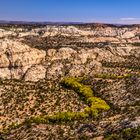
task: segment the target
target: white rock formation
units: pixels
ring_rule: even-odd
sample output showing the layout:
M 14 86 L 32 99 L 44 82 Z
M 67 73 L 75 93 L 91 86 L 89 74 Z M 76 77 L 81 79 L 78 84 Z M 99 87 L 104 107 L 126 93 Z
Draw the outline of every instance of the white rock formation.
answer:
M 121 36 L 124 40 L 124 38 L 127 39 L 135 37 L 135 33 L 129 31 L 127 32 L 126 32 Z
M 44 61 L 45 59 L 46 54 L 45 51 L 32 48 L 26 45 L 21 43 L 21 42 L 9 40 L 9 39 L 0 40 L 0 78 L 7 79 L 13 78 L 14 79 L 20 79 L 31 66 L 42 63 L 43 59 Z
M 32 67 L 31 67 L 27 72 L 24 79 L 26 81 L 31 81 L 35 82 L 41 79 L 44 79 L 46 74 L 46 68 L 44 66 L 40 65 L 36 65 Z
M 17 33 L 13 31 L 9 31 L 2 29 L 0 29 L 0 37 L 5 37 L 10 35 L 15 36 L 17 35 Z

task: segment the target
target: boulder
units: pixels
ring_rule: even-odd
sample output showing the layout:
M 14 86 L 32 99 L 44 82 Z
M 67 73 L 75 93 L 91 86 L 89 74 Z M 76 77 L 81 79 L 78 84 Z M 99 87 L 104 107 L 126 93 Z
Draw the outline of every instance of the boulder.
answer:
M 30 68 L 29 67 L 29 71 L 28 69 L 27 72 L 24 78 L 25 81 L 31 81 L 36 82 L 41 79 L 44 79 L 46 74 L 46 68 L 44 66 L 40 65 L 36 65 L 34 66 Z

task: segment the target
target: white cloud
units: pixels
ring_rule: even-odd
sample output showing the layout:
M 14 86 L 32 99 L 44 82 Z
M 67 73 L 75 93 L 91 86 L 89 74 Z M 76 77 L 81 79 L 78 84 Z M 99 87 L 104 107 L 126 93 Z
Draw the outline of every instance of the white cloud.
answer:
M 136 21 L 140 20 L 140 18 L 126 17 L 128 18 L 120 18 L 121 21 Z

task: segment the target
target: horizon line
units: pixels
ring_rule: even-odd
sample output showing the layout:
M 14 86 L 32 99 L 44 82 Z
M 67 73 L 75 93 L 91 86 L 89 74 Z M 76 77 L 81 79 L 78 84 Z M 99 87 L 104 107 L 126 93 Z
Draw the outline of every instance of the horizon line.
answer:
M 0 24 L 5 23 L 16 22 L 20 22 L 18 23 L 22 22 L 25 23 L 23 22 L 28 23 L 59 23 L 57 24 L 62 23 L 66 23 L 67 24 L 68 23 L 77 24 L 75 23 L 80 24 L 105 24 L 120 25 L 140 25 L 140 23 L 123 23 L 115 22 L 117 23 L 113 22 L 107 22 L 95 21 L 91 22 L 93 21 L 90 22 L 86 21 L 88 22 L 84 21 L 86 22 L 80 21 L 55 21 L 51 20 L 53 21 L 49 20 L 48 21 L 46 20 L 39 21 L 33 20 L 0 20 Z

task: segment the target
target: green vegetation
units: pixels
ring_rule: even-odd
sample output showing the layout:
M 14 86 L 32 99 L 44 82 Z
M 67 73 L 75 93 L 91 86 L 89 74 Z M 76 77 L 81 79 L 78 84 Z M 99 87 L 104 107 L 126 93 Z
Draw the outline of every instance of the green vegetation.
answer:
M 103 100 L 100 98 L 94 97 L 92 89 L 91 90 L 90 86 L 84 85 L 80 83 L 79 84 L 79 80 L 78 78 L 78 82 L 76 78 L 64 78 L 63 82 L 62 80 L 62 85 L 63 85 L 72 89 L 76 92 L 81 96 L 85 98 L 83 99 L 87 102 L 85 103 L 88 103 L 89 107 L 84 109 L 84 112 L 81 112 L 87 114 L 86 116 L 90 116 L 97 117 L 98 115 L 98 109 L 99 111 L 104 110 L 109 110 L 110 108 L 108 104 Z M 82 82 L 82 79 L 81 80 Z
M 89 117 L 97 117 L 99 114 L 99 112 L 109 110 L 110 108 L 108 104 L 103 100 L 100 98 L 94 97 L 92 89 L 87 85 L 80 83 L 85 79 L 80 77 L 81 78 L 64 78 L 61 83 L 63 86 L 69 88 L 73 90 L 80 95 L 88 105 L 89 107 L 86 108 L 85 107 L 83 113 L 82 111 L 76 112 L 62 112 L 56 113 L 53 115 L 34 116 L 30 117 L 32 118 L 27 119 L 21 124 L 15 124 L 10 125 L 8 129 L 18 128 L 20 126 L 25 124 L 28 126 L 29 126 L 33 123 L 38 124 L 43 123 L 41 124 L 56 123 L 65 123 L 71 121 L 85 119 Z
M 81 96 L 82 96 L 86 99 L 92 97 L 93 96 L 93 92 L 91 88 L 89 86 L 81 84 L 82 83 L 78 83 L 80 82 L 84 79 L 80 78 L 63 78 L 65 79 L 61 82 L 63 86 L 67 87 L 72 89 Z
M 79 120 L 88 118 L 89 116 L 96 117 L 98 116 L 99 111 L 104 110 L 109 110 L 110 108 L 108 104 L 103 100 L 100 98 L 94 97 L 92 89 L 88 86 L 78 82 L 81 82 L 84 78 L 79 77 L 81 78 L 64 78 L 61 83 L 64 86 L 72 89 L 76 92 L 81 96 L 83 97 L 86 102 L 89 106 L 90 107 L 85 108 L 83 112 L 60 112 L 50 116 L 50 115 L 34 117 L 32 117 L 24 122 L 25 124 L 29 125 L 33 123 L 39 124 L 42 123 L 56 123 L 67 122 L 75 120 Z
M 100 98 L 94 97 L 89 98 L 87 99 L 87 103 L 89 103 L 91 107 L 92 108 L 105 110 L 109 110 L 110 108 L 105 101 Z
M 63 122 L 65 123 L 70 121 L 84 119 L 88 117 L 89 117 L 89 115 L 83 112 L 59 112 L 61 113 L 57 113 L 53 115 L 40 116 L 36 117 L 32 117 L 28 119 L 24 122 L 24 124 L 31 125 L 33 123 L 39 124 L 41 123 L 45 124 L 52 123 L 63 123 Z

